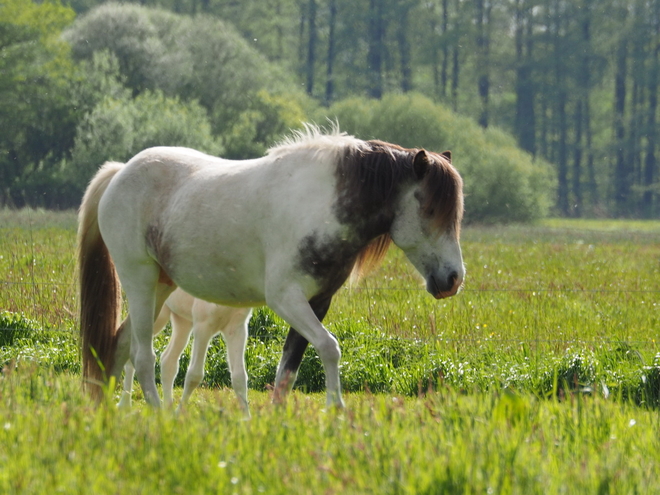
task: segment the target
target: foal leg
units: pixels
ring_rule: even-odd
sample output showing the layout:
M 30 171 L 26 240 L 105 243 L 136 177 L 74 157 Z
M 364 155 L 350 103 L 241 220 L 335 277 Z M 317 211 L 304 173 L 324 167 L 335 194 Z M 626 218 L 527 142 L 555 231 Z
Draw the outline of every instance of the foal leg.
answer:
M 180 315 L 172 313 L 171 317 L 172 327 L 172 334 L 169 342 L 165 350 L 161 356 L 161 377 L 164 402 L 166 407 L 171 407 L 173 403 L 173 385 L 179 369 L 179 359 L 183 351 L 187 345 L 192 331 L 192 322 Z
M 249 409 L 247 393 L 248 385 L 248 378 L 245 363 L 245 353 L 248 331 L 248 323 L 252 310 L 240 308 L 235 310 L 229 323 L 222 333 L 227 347 L 227 358 L 231 376 L 232 387 L 238 399 L 238 401 L 247 419 L 251 417 Z
M 185 378 L 184 389 L 180 403 L 179 409 L 182 409 L 194 390 L 199 386 L 204 376 L 204 365 L 209 345 L 211 340 L 220 330 L 213 324 L 214 320 L 193 321 L 193 344 L 191 360 Z
M 132 390 L 135 370 L 132 364 L 129 359 L 126 363 L 124 367 L 124 375 L 123 388 L 120 400 L 118 404 L 118 408 L 130 408 L 132 400 Z
M 323 326 L 301 290 L 296 284 L 288 287 L 267 293 L 267 304 L 295 329 L 303 337 L 314 346 L 323 363 L 326 375 L 327 405 L 344 406 L 341 396 L 338 364 L 341 356 L 341 352 L 336 338 Z
M 290 391 L 295 383 L 300 365 L 305 351 L 309 343 L 305 338 L 291 326 L 284 345 L 282 357 L 278 366 L 275 381 L 273 402 L 281 402 Z M 330 307 L 332 296 L 323 296 L 313 298 L 308 302 L 320 322 L 322 322 Z

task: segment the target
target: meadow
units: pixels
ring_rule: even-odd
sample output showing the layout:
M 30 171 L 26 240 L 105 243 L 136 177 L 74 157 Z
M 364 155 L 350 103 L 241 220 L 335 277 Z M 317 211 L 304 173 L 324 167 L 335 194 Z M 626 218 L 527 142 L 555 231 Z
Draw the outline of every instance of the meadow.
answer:
M 182 415 L 146 409 L 137 385 L 132 412 L 115 410 L 116 392 L 108 392 L 108 405 L 96 409 L 81 392 L 76 329 L 75 214 L 25 210 L 20 212 L 0 211 L 0 359 L 4 368 L 0 380 L 0 491 L 4 493 L 121 493 L 261 493 L 650 493 L 660 489 L 656 466 L 660 458 L 660 352 L 658 348 L 660 306 L 660 222 L 548 220 L 532 226 L 465 227 L 461 240 L 468 275 L 461 294 L 439 302 L 429 296 L 403 255 L 393 247 L 383 265 L 355 285 L 340 290 L 325 321 L 339 339 L 343 354 L 341 371 L 347 406 L 345 411 L 325 410 L 321 364 L 312 349 L 305 355 L 297 389 L 283 408 L 270 405 L 268 387 L 272 382 L 287 326 L 267 309 L 256 310 L 251 323 L 247 359 L 253 420 L 243 421 L 232 393 L 221 340 L 215 340 L 206 369 L 206 380 Z M 167 330 L 156 340 L 159 353 L 167 343 Z M 179 385 L 189 357 L 183 354 Z

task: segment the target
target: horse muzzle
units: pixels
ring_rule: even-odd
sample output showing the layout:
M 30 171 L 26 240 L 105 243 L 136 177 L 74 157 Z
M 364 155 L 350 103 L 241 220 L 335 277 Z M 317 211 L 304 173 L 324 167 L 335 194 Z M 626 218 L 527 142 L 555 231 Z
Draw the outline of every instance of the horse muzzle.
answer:
M 443 299 L 455 295 L 459 290 L 463 282 L 463 278 L 457 271 L 453 271 L 447 276 L 443 276 L 436 274 L 429 275 L 426 282 L 427 291 L 437 299 Z

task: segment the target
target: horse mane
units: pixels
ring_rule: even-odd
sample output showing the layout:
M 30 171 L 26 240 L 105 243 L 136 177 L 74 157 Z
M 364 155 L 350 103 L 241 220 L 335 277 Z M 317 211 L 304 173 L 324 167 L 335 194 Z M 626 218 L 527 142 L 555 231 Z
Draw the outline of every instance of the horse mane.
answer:
M 336 154 L 347 148 L 358 149 L 364 147 L 365 142 L 340 130 L 337 123 L 330 121 L 330 128 L 326 130 L 316 124 L 308 123 L 304 123 L 301 129 L 293 130 L 267 151 L 267 155 L 274 156 L 299 150 L 309 150 L 317 153 L 331 153 L 335 159 Z

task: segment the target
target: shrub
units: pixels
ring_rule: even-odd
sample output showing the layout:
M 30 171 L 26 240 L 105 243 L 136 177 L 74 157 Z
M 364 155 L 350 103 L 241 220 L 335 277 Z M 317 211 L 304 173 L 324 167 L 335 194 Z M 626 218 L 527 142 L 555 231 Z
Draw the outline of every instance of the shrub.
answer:
M 186 146 L 217 155 L 222 151 L 219 142 L 212 136 L 211 129 L 205 109 L 193 102 L 185 103 L 176 98 L 169 98 L 159 91 L 146 91 L 134 99 L 128 98 L 107 98 L 86 115 L 78 127 L 71 160 L 66 166 L 71 181 L 82 191 L 99 166 L 109 160 L 124 162 L 140 151 L 148 147 L 161 145 L 174 146 Z
M 471 119 L 460 116 L 420 95 L 401 95 L 389 94 L 379 101 L 374 100 L 350 99 L 342 101 L 322 111 L 317 120 L 337 120 L 343 130 L 365 139 L 377 138 L 412 148 L 424 148 L 434 151 L 449 149 L 453 152 L 454 164 L 462 174 L 465 185 L 466 222 L 490 223 L 527 222 L 541 218 L 547 214 L 553 194 L 554 186 L 549 165 L 520 150 L 512 137 L 497 129 L 484 130 Z

